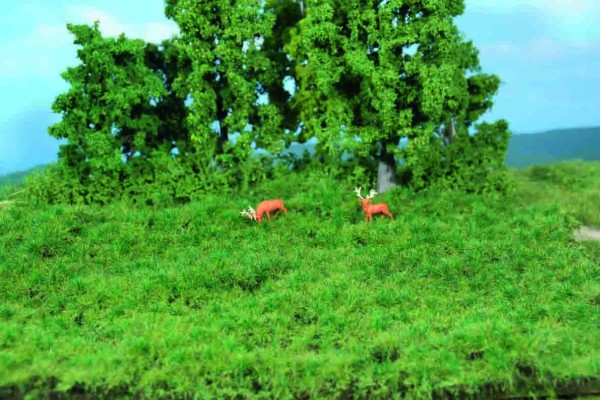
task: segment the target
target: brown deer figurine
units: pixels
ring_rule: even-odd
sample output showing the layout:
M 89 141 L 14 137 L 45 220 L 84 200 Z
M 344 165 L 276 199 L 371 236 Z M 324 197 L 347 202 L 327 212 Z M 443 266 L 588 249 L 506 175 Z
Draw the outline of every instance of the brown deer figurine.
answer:
M 383 219 L 385 214 L 393 220 L 393 216 L 388 209 L 388 205 L 384 203 L 374 204 L 371 203 L 371 199 L 378 193 L 372 189 L 366 199 L 361 196 L 361 188 L 359 187 L 354 190 L 358 197 L 358 200 L 362 205 L 363 210 L 365 214 L 365 221 L 373 221 L 373 214 L 382 214 L 380 219 Z
M 283 200 L 280 199 L 264 200 L 259 205 L 255 211 L 251 206 L 248 206 L 248 209 L 240 212 L 241 215 L 245 215 L 252 219 L 253 219 L 260 223 L 263 219 L 265 212 L 269 221 L 271 220 L 270 212 L 277 210 L 273 217 L 274 218 L 278 215 L 281 210 L 287 215 L 287 209 L 284 207 Z

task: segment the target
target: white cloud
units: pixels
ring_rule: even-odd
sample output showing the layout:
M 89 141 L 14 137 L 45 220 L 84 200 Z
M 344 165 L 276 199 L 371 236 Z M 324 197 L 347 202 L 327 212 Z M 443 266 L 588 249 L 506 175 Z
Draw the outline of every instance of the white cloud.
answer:
M 480 46 L 479 48 L 483 56 L 496 59 L 499 57 L 513 59 L 518 58 L 525 61 L 554 61 L 567 57 L 571 54 L 569 50 L 564 48 L 566 47 L 550 37 L 542 37 L 519 43 L 513 42 L 498 42 Z
M 534 7 L 538 8 L 543 12 L 550 15 L 554 15 L 562 17 L 566 16 L 567 18 L 572 17 L 579 17 L 594 14 L 598 15 L 600 12 L 600 3 L 596 0 L 579 0 L 575 1 L 571 0 L 547 0 L 543 1 L 530 1 Z
M 484 9 L 498 11 L 514 12 L 517 10 L 530 9 L 534 9 L 547 14 L 570 15 L 581 15 L 591 13 L 600 13 L 600 3 L 596 0 L 466 0 L 466 5 L 467 9 Z
M 100 21 L 100 28 L 103 34 L 110 36 L 117 36 L 122 33 L 128 33 L 125 25 L 119 22 L 117 18 L 109 13 L 91 6 L 79 4 L 81 5 L 75 5 L 68 7 L 66 14 L 68 20 L 74 23 L 80 23 L 91 24 L 96 21 Z
M 485 57 L 489 54 L 495 56 L 522 56 L 522 48 L 514 43 L 502 42 L 496 42 L 491 44 L 485 44 L 478 47 L 480 51 Z
M 117 36 L 122 33 L 131 38 L 141 38 L 148 42 L 158 43 L 178 33 L 178 26 L 171 21 L 126 22 L 106 11 L 92 6 L 80 4 L 66 7 L 60 12 L 55 12 L 53 21 L 32 27 L 30 32 L 12 40 L 0 42 L 0 51 L 12 57 L 0 57 L 0 69 L 4 77 L 14 77 L 32 75 L 47 77 L 57 77 L 69 63 L 76 62 L 73 47 L 73 37 L 68 31 L 66 27 L 67 22 L 76 23 L 92 24 L 96 20 L 100 21 L 100 29 L 104 36 Z
M 64 24 L 60 25 L 48 25 L 47 24 L 38 26 L 34 33 L 31 35 L 30 39 L 32 44 L 43 42 L 46 48 L 51 47 L 55 48 L 57 47 L 61 47 L 65 44 L 65 39 L 69 37 L 69 34 Z
M 466 0 L 466 11 L 493 13 L 508 15 L 529 12 L 541 17 L 548 28 L 548 34 L 561 42 L 580 47 L 600 40 L 600 4 L 600 0 Z
M 92 6 L 80 4 L 67 8 L 67 15 L 69 20 L 78 23 L 92 24 L 96 21 L 100 21 L 100 29 L 103 35 L 115 37 L 122 33 L 131 38 L 141 38 L 148 42 L 158 43 L 178 33 L 178 27 L 173 21 L 152 21 L 141 23 L 125 23 L 115 16 L 105 11 Z
M 72 41 L 66 28 L 65 25 L 51 25 L 45 24 L 38 26 L 31 32 L 25 35 L 9 41 L 2 43 L 2 52 L 12 56 L 0 59 L 0 68 L 4 76 L 21 76 L 31 74 L 46 76 L 56 76 L 61 70 L 60 66 L 65 61 L 57 55 L 68 46 Z
M 179 30 L 176 24 L 171 22 L 162 22 L 153 22 L 144 24 L 140 37 L 144 39 L 145 41 L 154 43 L 158 43 L 165 39 L 169 38 L 179 33 Z
M 556 60 L 564 56 L 564 46 L 562 46 L 550 37 L 543 37 L 531 41 L 526 48 L 530 53 L 532 55 L 538 59 L 543 60 Z

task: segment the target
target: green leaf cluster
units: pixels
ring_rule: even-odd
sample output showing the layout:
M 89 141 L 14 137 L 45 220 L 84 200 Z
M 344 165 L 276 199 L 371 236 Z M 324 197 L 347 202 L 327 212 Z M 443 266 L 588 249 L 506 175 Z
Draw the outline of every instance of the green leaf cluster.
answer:
M 458 31 L 453 19 L 464 11 L 464 1 L 370 0 L 235 0 L 166 0 L 165 14 L 180 27 L 180 34 L 158 45 L 124 37 L 103 38 L 97 25 L 67 25 L 78 48 L 79 65 L 67 69 L 62 75 L 71 88 L 57 97 L 52 107 L 63 119 L 48 129 L 52 136 L 66 140 L 59 153 L 59 162 L 46 178 L 37 180 L 37 193 L 59 202 L 107 203 L 121 197 L 149 203 L 187 202 L 200 193 L 229 191 L 248 187 L 279 174 L 290 174 L 310 165 L 344 178 L 375 183 L 377 169 L 383 163 L 398 173 L 398 182 L 418 190 L 435 185 L 450 186 L 472 192 L 507 189 L 504 161 L 510 133 L 506 121 L 475 124 L 492 105 L 492 98 L 500 86 L 500 78 L 480 71 L 477 48 Z M 316 137 L 316 153 L 312 161 L 288 154 L 292 142 L 303 143 Z M 267 156 L 257 156 L 256 149 L 267 151 Z M 64 190 L 57 191 L 54 184 L 57 180 Z
M 458 30 L 452 19 L 464 11 L 463 1 L 424 1 L 307 0 L 307 17 L 294 27 L 287 49 L 297 62 L 296 69 L 299 89 L 295 99 L 308 136 L 316 136 L 320 143 L 318 150 L 337 157 L 347 151 L 354 157 L 384 160 L 387 153 L 393 154 L 403 182 L 419 190 L 439 181 L 450 182 L 453 186 L 472 191 L 479 191 L 490 186 L 503 187 L 506 180 L 503 166 L 509 135 L 506 121 L 481 125 L 475 135 L 471 134 L 474 122 L 492 106 L 491 99 L 501 83 L 497 76 L 481 73 L 477 50 Z M 402 138 L 409 143 L 405 148 L 398 146 Z

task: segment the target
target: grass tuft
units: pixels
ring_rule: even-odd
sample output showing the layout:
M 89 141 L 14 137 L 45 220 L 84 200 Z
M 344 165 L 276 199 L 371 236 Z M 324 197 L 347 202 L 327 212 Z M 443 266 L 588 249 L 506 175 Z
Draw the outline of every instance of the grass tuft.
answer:
M 377 219 L 368 225 L 352 190 L 325 176 L 295 176 L 254 188 L 254 195 L 243 193 L 234 198 L 210 196 L 177 208 L 128 208 L 120 203 L 104 207 L 17 205 L 0 210 L 0 397 L 97 396 L 117 397 L 278 398 L 477 398 L 524 393 L 556 393 L 566 387 L 597 387 L 600 370 L 600 349 L 597 331 L 600 321 L 600 245 L 573 241 L 573 229 L 580 224 L 600 224 L 600 203 L 576 202 L 576 196 L 592 201 L 600 188 L 598 164 L 584 163 L 513 172 L 518 189 L 506 198 L 431 192 L 418 195 L 397 188 L 376 200 L 388 203 L 396 221 Z M 239 210 L 271 197 L 282 197 L 290 213 L 259 224 L 239 216 Z

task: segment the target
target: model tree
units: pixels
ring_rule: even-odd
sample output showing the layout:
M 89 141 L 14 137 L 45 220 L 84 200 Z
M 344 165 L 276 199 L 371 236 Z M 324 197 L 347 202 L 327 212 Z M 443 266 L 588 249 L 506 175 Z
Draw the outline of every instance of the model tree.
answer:
M 434 181 L 451 177 L 450 181 L 466 187 L 470 182 L 459 177 L 467 170 L 473 173 L 473 163 L 478 163 L 477 171 L 485 181 L 490 170 L 498 174 L 504 159 L 508 137 L 507 124 L 503 121 L 485 126 L 479 135 L 487 135 L 489 140 L 471 139 L 469 128 L 491 105 L 491 99 L 500 85 L 497 77 L 480 73 L 477 51 L 471 42 L 465 41 L 454 23 L 454 18 L 464 11 L 464 1 L 428 0 L 304 0 L 306 17 L 295 28 L 287 48 L 297 65 L 298 91 L 295 98 L 307 134 L 316 136 L 319 142 L 318 151 L 336 156 L 348 151 L 356 157 L 371 157 L 378 161 L 377 191 L 382 193 L 397 183 L 397 167 L 402 162 L 403 180 L 417 188 L 424 187 Z M 486 157 L 473 159 L 473 152 L 486 152 Z M 402 137 L 409 141 L 405 149 L 398 148 Z M 473 144 L 487 145 L 493 149 L 474 149 Z M 459 156 L 463 151 L 468 153 L 462 160 Z

